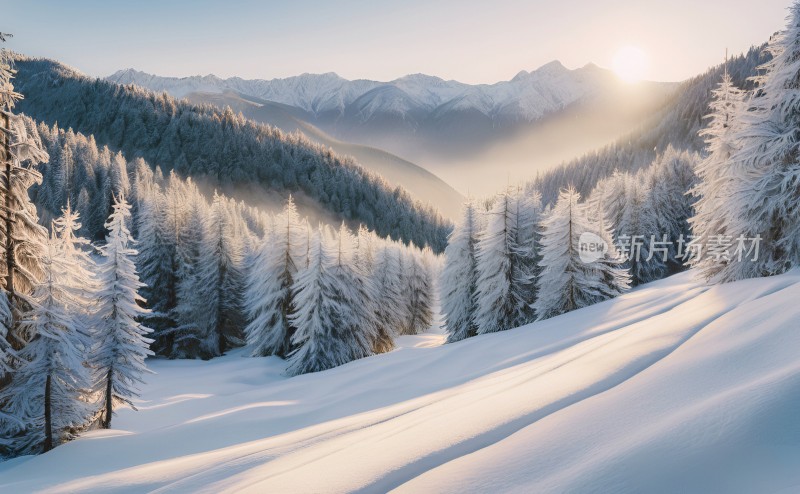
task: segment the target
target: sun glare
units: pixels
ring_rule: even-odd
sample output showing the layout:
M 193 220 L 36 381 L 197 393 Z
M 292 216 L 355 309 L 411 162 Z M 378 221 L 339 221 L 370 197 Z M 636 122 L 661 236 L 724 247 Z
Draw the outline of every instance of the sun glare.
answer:
M 638 47 L 632 46 L 625 46 L 618 50 L 613 59 L 613 70 L 621 80 L 630 83 L 638 82 L 644 78 L 648 65 L 648 59 L 646 53 Z

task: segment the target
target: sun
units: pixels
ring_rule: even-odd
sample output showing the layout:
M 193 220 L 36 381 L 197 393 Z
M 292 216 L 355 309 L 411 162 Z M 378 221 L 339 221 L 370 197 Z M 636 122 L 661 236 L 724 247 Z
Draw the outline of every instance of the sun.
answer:
M 624 46 L 617 51 L 613 58 L 612 62 L 614 71 L 620 79 L 628 83 L 634 83 L 642 80 L 648 67 L 649 63 L 646 53 L 640 48 L 633 46 Z

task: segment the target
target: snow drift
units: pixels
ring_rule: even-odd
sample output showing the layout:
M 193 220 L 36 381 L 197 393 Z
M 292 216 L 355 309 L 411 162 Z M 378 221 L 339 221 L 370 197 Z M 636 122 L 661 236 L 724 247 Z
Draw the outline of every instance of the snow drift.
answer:
M 800 270 L 785 275 L 712 287 L 698 285 L 688 273 L 653 283 L 616 299 L 521 328 L 441 346 L 442 334 L 402 337 L 399 351 L 360 360 L 325 372 L 292 378 L 283 377 L 283 362 L 275 358 L 245 358 L 240 351 L 209 362 L 153 360 L 139 413 L 124 409 L 115 420 L 116 430 L 94 432 L 42 456 L 20 458 L 0 464 L 0 491 L 9 492 L 383 492 L 395 489 L 399 492 L 785 492 L 800 490 L 800 308 Z

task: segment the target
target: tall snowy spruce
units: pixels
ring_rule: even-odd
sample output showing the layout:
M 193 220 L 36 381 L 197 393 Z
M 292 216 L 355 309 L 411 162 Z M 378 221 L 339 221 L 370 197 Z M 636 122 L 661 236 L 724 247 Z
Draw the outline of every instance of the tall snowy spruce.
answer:
M 375 292 L 375 309 L 377 335 L 373 350 L 376 354 L 392 350 L 395 345 L 394 341 L 404 323 L 405 309 L 404 299 L 407 295 L 404 290 L 403 277 L 400 268 L 401 247 L 385 240 L 375 253 L 374 268 L 372 272 L 372 281 Z
M 74 316 L 79 324 L 78 330 L 84 339 L 84 348 L 88 349 L 94 328 L 94 319 L 96 307 L 96 297 L 99 286 L 95 275 L 96 265 L 90 254 L 93 248 L 87 239 L 76 234 L 82 226 L 79 220 L 79 214 L 71 209 L 67 200 L 67 207 L 62 210 L 62 214 L 52 222 L 52 229 L 58 241 L 59 255 L 74 267 L 62 280 L 65 289 L 69 290 L 72 295 L 71 304 L 66 306 L 66 310 Z
M 203 354 L 207 357 L 220 356 L 228 349 L 239 345 L 240 337 L 239 333 L 244 325 L 241 302 L 244 290 L 244 279 L 241 270 L 244 255 L 242 235 L 227 203 L 223 197 L 215 193 L 211 209 L 208 227 L 208 234 L 200 248 L 200 255 L 198 276 L 200 291 L 197 295 L 205 301 L 204 310 L 199 319 L 205 323 L 201 345 Z
M 420 252 L 411 243 L 411 248 L 407 249 L 404 255 L 405 259 L 403 263 L 404 269 L 404 298 L 406 304 L 404 321 L 400 328 L 400 334 L 411 335 L 420 334 L 429 328 L 433 319 L 433 280 L 431 274 L 431 268 L 426 250 Z
M 596 225 L 590 222 L 584 205 L 579 203 L 580 198 L 578 193 L 571 189 L 562 192 L 555 206 L 542 221 L 541 258 L 540 264 L 542 268 L 538 281 L 538 296 L 534 305 L 539 321 L 615 297 L 628 289 L 630 278 L 626 270 L 620 267 L 621 261 L 613 246 L 609 246 L 609 252 L 592 262 L 585 262 L 581 259 L 579 242 L 581 234 L 589 232 L 602 238 L 609 238 L 609 231 L 599 232 Z
M 333 236 L 321 228 L 312 237 L 308 267 L 299 271 L 294 284 L 296 311 L 290 315 L 290 320 L 298 328 L 292 339 L 296 349 L 290 356 L 287 374 L 296 375 L 324 370 L 371 355 L 376 336 L 373 317 L 363 303 L 365 296 L 362 280 L 350 264 L 351 260 L 352 239 L 349 233 L 343 228 Z
M 535 243 L 535 226 L 539 218 L 541 208 L 537 194 L 533 198 L 521 192 L 506 191 L 498 197 L 488 215 L 487 225 L 477 245 L 477 260 L 478 276 L 476 296 L 477 306 L 474 319 L 480 335 L 510 329 L 530 322 L 535 318 L 532 307 L 535 297 L 537 270 L 537 255 Z
M 737 149 L 733 150 L 726 172 L 732 179 L 730 192 L 725 192 L 723 232 L 714 235 L 722 235 L 725 246 L 732 244 L 722 256 L 718 256 L 721 266 L 706 270 L 706 274 L 713 282 L 727 282 L 746 278 L 778 274 L 800 264 L 800 173 L 798 153 L 800 119 L 800 2 L 795 2 L 791 8 L 786 29 L 772 37 L 766 49 L 773 58 L 759 68 L 764 72 L 756 79 L 757 87 L 745 110 L 739 113 L 733 135 L 737 140 Z M 702 198 L 712 196 L 705 187 L 714 187 L 704 179 L 701 188 L 706 194 Z M 699 220 L 692 220 L 699 229 L 716 228 L 715 224 L 700 227 Z M 758 239 L 758 255 L 753 251 L 757 241 L 751 239 Z
M 0 333 L 4 333 L 6 341 L 4 348 L 20 349 L 25 343 L 25 337 L 18 332 L 19 315 L 29 308 L 25 300 L 37 284 L 41 273 L 41 253 L 47 240 L 47 232 L 39 223 L 36 209 L 30 200 L 28 192 L 30 187 L 41 182 L 41 175 L 32 167 L 49 159 L 40 142 L 29 133 L 22 118 L 12 113 L 15 105 L 23 96 L 14 90 L 13 79 L 15 73 L 6 49 L 1 49 L 0 54 L 0 181 L 4 193 L 0 205 L 0 242 L 3 252 L 0 274 L 4 295 L 8 299 L 11 316 L 6 327 Z M 0 378 L 0 387 L 5 379 Z
M 204 318 L 206 300 L 197 295 L 205 288 L 199 274 L 201 270 L 201 249 L 208 233 L 209 206 L 196 188 L 191 186 L 185 199 L 188 209 L 185 224 L 178 236 L 180 240 L 176 249 L 178 261 L 177 274 L 177 302 L 174 312 L 177 325 L 174 329 L 174 344 L 171 356 L 179 358 L 209 358 L 202 350 L 206 324 Z
M 691 234 L 689 219 L 694 213 L 694 206 L 696 199 L 691 192 L 697 180 L 695 169 L 700 159 L 698 154 L 686 151 L 678 151 L 670 145 L 654 161 L 644 174 L 650 193 L 650 203 L 654 213 L 657 231 L 656 240 L 668 239 L 667 245 L 656 244 L 651 260 L 663 265 L 661 272 L 668 275 L 684 269 L 684 260 L 679 257 L 678 242 L 680 238 L 688 239 Z M 666 260 L 663 253 L 666 249 Z
M 173 356 L 175 348 L 175 309 L 177 305 L 177 269 L 178 261 L 174 231 L 168 228 L 166 218 L 168 205 L 167 200 L 158 183 L 150 182 L 139 188 L 137 192 L 138 212 L 137 225 L 139 253 L 136 262 L 141 274 L 141 278 L 146 286 L 142 293 L 148 301 L 148 308 L 152 311 L 147 317 L 147 325 L 154 329 L 153 337 L 154 341 L 153 348 L 156 353 L 167 356 Z
M 480 227 L 479 213 L 474 203 L 470 200 L 462 207 L 462 218 L 451 234 L 445 253 L 445 262 L 441 280 L 442 294 L 442 308 L 448 335 L 447 342 L 454 342 L 476 335 L 478 328 L 474 320 L 476 309 L 475 295 L 477 288 L 477 244 Z
M 727 215 L 729 211 L 727 203 L 731 198 L 734 185 L 731 159 L 738 151 L 740 146 L 736 138 L 736 133 L 746 93 L 736 87 L 726 70 L 718 87 L 714 90 L 707 125 L 701 132 L 701 136 L 705 139 L 707 155 L 697 166 L 698 182 L 692 190 L 692 194 L 697 197 L 694 216 L 689 220 L 693 234 L 698 244 L 707 247 L 717 235 L 726 235 L 728 222 Z M 692 260 L 693 266 L 701 276 L 707 280 L 715 278 L 725 264 L 724 260 L 702 255 Z
M 616 236 L 618 245 L 623 249 L 627 259 L 624 266 L 630 271 L 632 285 L 634 286 L 662 278 L 666 270 L 666 262 L 663 255 L 659 256 L 653 247 L 657 246 L 651 240 L 663 240 L 663 233 L 660 231 L 657 216 L 660 212 L 658 204 L 654 203 L 654 197 L 650 188 L 645 181 L 643 174 L 638 174 L 634 176 L 626 176 L 625 183 L 625 200 L 619 222 L 616 226 Z
M 47 242 L 41 258 L 42 278 L 27 301 L 31 308 L 22 317 L 20 325 L 24 334 L 30 335 L 30 341 L 19 353 L 20 363 L 14 373 L 10 385 L 0 392 L 0 400 L 4 405 L 4 410 L 12 419 L 0 419 L 2 437 L 12 438 L 10 452 L 16 454 L 46 452 L 72 437 L 75 432 L 85 427 L 90 419 L 93 411 L 86 398 L 89 385 L 88 371 L 84 364 L 83 336 L 79 333 L 80 321 L 67 309 L 78 303 L 76 297 L 69 288 L 68 277 L 77 267 L 73 260 L 63 256 L 59 240 L 54 237 Z
M 146 371 L 145 358 L 154 353 L 148 348 L 151 341 L 146 335 L 152 331 L 138 322 L 148 311 L 142 307 L 144 300 L 137 292 L 144 286 L 139 279 L 134 262 L 137 251 L 131 247 L 133 240 L 126 225 L 130 217 L 130 205 L 121 195 L 113 205 L 113 211 L 106 224 L 108 231 L 105 244 L 101 249 L 103 260 L 99 269 L 99 280 L 101 288 L 97 296 L 98 307 L 97 311 L 98 327 L 95 333 L 95 344 L 91 354 L 90 365 L 94 373 L 93 391 L 101 397 L 101 423 L 103 428 L 109 428 L 115 406 L 123 405 L 135 408 L 131 400 L 138 396 L 138 385 L 142 383 L 142 376 Z
M 306 226 L 300 222 L 293 199 L 290 197 L 282 213 L 275 220 L 274 232 L 263 240 L 254 260 L 252 268 L 247 277 L 244 306 L 250 321 L 245 330 L 248 345 L 253 356 L 264 356 L 275 355 L 285 358 L 292 350 L 291 340 L 296 328 L 289 317 L 294 310 L 294 295 L 292 288 L 298 269 L 306 266 L 308 236 Z

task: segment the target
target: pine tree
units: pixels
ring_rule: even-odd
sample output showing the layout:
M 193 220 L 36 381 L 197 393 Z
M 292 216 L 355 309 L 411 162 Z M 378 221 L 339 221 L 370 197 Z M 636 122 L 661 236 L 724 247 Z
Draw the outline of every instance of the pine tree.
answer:
M 222 355 L 227 349 L 240 344 L 238 333 L 243 325 L 243 316 L 241 312 L 241 301 L 244 289 L 241 268 L 244 255 L 241 234 L 237 229 L 225 199 L 215 192 L 208 227 L 208 234 L 201 247 L 198 274 L 199 285 L 203 290 L 197 294 L 205 301 L 203 314 L 197 319 L 205 323 L 202 333 L 201 352 L 208 357 Z
M 134 409 L 132 399 L 138 396 L 137 387 L 142 381 L 142 374 L 148 372 L 144 362 L 146 357 L 154 354 L 149 349 L 150 339 L 145 336 L 152 331 L 137 321 L 148 312 L 141 306 L 145 300 L 137 293 L 143 285 L 139 280 L 134 262 L 137 252 L 130 246 L 133 241 L 126 225 L 130 217 L 130 206 L 122 195 L 114 204 L 112 213 L 106 225 L 108 232 L 105 245 L 100 249 L 104 260 L 100 267 L 99 278 L 102 287 L 98 293 L 98 311 L 99 327 L 95 336 L 95 345 L 92 353 L 91 366 L 94 372 L 93 390 L 102 396 L 102 428 L 109 428 L 115 405 L 127 405 Z
M 772 59 L 760 67 L 762 74 L 755 79 L 757 86 L 753 95 L 734 119 L 733 139 L 735 144 L 725 169 L 713 173 L 704 169 L 700 188 L 701 201 L 698 217 L 692 222 L 699 232 L 710 232 L 711 228 L 722 230 L 714 236 L 727 239 L 730 246 L 724 254 L 699 263 L 700 272 L 713 282 L 725 282 L 758 276 L 776 275 L 800 263 L 800 198 L 797 193 L 800 183 L 800 167 L 796 159 L 799 137 L 796 130 L 800 121 L 800 3 L 796 1 L 790 9 L 789 22 L 785 30 L 772 37 L 766 49 Z M 708 209 L 704 202 L 711 201 L 716 193 L 723 198 L 719 214 L 722 219 L 716 223 L 702 220 Z M 709 178 L 724 174 L 731 177 L 727 191 Z M 736 251 L 746 243 L 751 243 L 744 255 L 737 255 Z M 757 256 L 749 251 L 755 244 L 758 248 Z
M 245 330 L 247 342 L 254 356 L 276 355 L 285 358 L 291 351 L 291 339 L 296 329 L 289 317 L 295 309 L 292 288 L 298 269 L 305 266 L 307 236 L 299 220 L 293 200 L 290 196 L 282 214 L 276 220 L 276 226 L 270 237 L 265 238 L 259 251 L 253 268 L 248 276 L 244 302 L 244 306 L 250 321 Z
M 629 274 L 620 267 L 621 260 L 611 245 L 607 254 L 592 262 L 581 261 L 579 240 L 581 235 L 588 232 L 607 239 L 610 235 L 608 231 L 598 231 L 596 226 L 589 222 L 584 205 L 579 204 L 579 194 L 571 189 L 562 192 L 556 205 L 542 221 L 541 226 L 543 233 L 541 244 L 542 257 L 540 262 L 542 270 L 538 280 L 538 297 L 534 305 L 538 320 L 542 320 L 596 303 L 617 296 L 629 288 Z
M 384 241 L 382 245 L 376 250 L 372 281 L 375 292 L 375 312 L 377 336 L 373 349 L 374 353 L 383 353 L 392 350 L 395 345 L 394 341 L 404 323 L 405 308 L 403 301 L 407 295 L 402 284 L 403 277 L 400 271 L 399 254 L 401 247 L 392 244 L 388 241 Z
M 657 241 L 666 238 L 667 257 L 665 262 L 662 251 L 654 252 L 653 259 L 664 266 L 660 274 L 679 272 L 683 267 L 683 260 L 678 258 L 679 253 L 677 247 L 679 238 L 687 239 L 692 234 L 688 222 L 694 211 L 695 198 L 690 192 L 693 188 L 697 178 L 694 170 L 699 159 L 698 155 L 684 151 L 680 152 L 669 145 L 662 154 L 657 157 L 645 173 L 650 193 L 650 211 L 654 212 L 657 235 Z M 656 249 L 663 249 L 664 245 L 659 245 Z
M 351 239 L 343 227 L 333 240 L 320 228 L 313 236 L 311 248 L 309 266 L 298 273 L 294 287 L 296 310 L 289 318 L 297 328 L 292 340 L 297 349 L 290 355 L 287 374 L 294 375 L 325 370 L 371 354 L 376 337 L 371 315 L 363 304 L 364 296 L 363 285 L 358 274 L 349 263 L 351 254 Z
M 37 212 L 29 197 L 29 187 L 41 183 L 41 175 L 31 167 L 49 159 L 40 142 L 29 135 L 23 120 L 11 111 L 23 96 L 15 91 L 12 82 L 15 72 L 5 48 L 0 53 L 0 138 L 3 142 L 0 146 L 0 186 L 3 192 L 0 210 L 0 244 L 4 248 L 3 262 L 0 266 L 0 275 L 3 279 L 3 288 L 10 303 L 12 320 L 6 334 L 7 344 L 16 349 L 23 347 L 25 338 L 20 334 L 17 322 L 21 313 L 28 309 L 26 299 L 36 285 L 41 274 L 40 256 L 46 242 L 46 230 L 38 224 Z
M 477 245 L 478 278 L 476 296 L 477 308 L 474 319 L 480 334 L 506 330 L 531 322 L 534 316 L 532 306 L 535 294 L 536 271 L 535 224 L 541 211 L 537 196 L 530 198 L 520 193 L 507 191 L 498 197 L 488 214 L 487 225 Z
M 408 250 L 405 262 L 408 270 L 405 277 L 406 284 L 404 292 L 407 305 L 405 322 L 401 327 L 401 334 L 410 335 L 420 334 L 430 328 L 433 318 L 433 288 L 431 272 L 431 267 L 429 263 L 427 253 L 418 253 L 412 243 Z
M 72 293 L 72 305 L 67 305 L 66 310 L 73 315 L 78 323 L 78 332 L 84 337 L 84 349 L 88 349 L 92 335 L 98 283 L 95 276 L 96 266 L 90 255 L 92 247 L 90 241 L 76 234 L 81 227 L 78 213 L 71 210 L 68 202 L 60 217 L 54 220 L 52 224 L 53 231 L 58 241 L 59 255 L 74 267 L 63 279 L 64 287 Z
M 644 181 L 644 176 L 637 173 L 636 177 L 627 176 L 625 183 L 625 202 L 619 223 L 616 227 L 617 242 L 628 258 L 625 264 L 630 273 L 632 282 L 634 286 L 662 278 L 666 270 L 666 264 L 662 253 L 658 253 L 650 247 L 657 246 L 652 241 L 663 241 L 663 233 L 659 229 L 657 217 L 659 213 L 659 206 L 655 203 L 652 191 Z
M 207 324 L 205 320 L 207 301 L 200 295 L 207 287 L 203 286 L 204 280 L 200 277 L 202 247 L 208 235 L 209 208 L 207 204 L 196 190 L 188 199 L 190 206 L 185 227 L 182 231 L 181 238 L 178 248 L 177 301 L 174 313 L 177 325 L 174 329 L 174 356 L 180 358 L 195 358 L 199 357 L 210 358 L 211 355 L 205 355 L 201 349 Z
M 153 348 L 156 353 L 167 356 L 173 356 L 175 351 L 174 312 L 177 302 L 177 253 L 175 243 L 166 226 L 166 213 L 167 201 L 158 184 L 153 183 L 151 187 L 139 189 L 137 200 L 139 204 L 137 223 L 139 246 L 136 264 L 140 271 L 140 276 L 145 285 L 143 295 L 148 301 L 148 307 L 151 311 L 147 316 L 147 325 L 154 329 L 154 340 Z
M 697 199 L 694 216 L 689 220 L 692 232 L 698 244 L 707 247 L 715 235 L 726 235 L 726 226 L 729 221 L 726 216 L 728 210 L 726 202 L 730 200 L 734 184 L 731 163 L 731 159 L 740 147 L 736 137 L 739 116 L 742 111 L 746 93 L 737 88 L 733 83 L 726 67 L 722 80 L 714 91 L 709 114 L 706 118 L 710 121 L 700 134 L 705 139 L 707 154 L 697 167 L 698 182 L 691 192 Z M 724 262 L 711 256 L 700 256 L 691 260 L 693 265 L 704 279 L 709 280 L 715 277 L 723 267 Z
M 445 263 L 441 279 L 442 293 L 442 305 L 448 336 L 447 342 L 454 342 L 476 335 L 478 329 L 474 319 L 476 308 L 476 296 L 478 272 L 477 267 L 477 244 L 479 232 L 479 223 L 478 212 L 474 203 L 470 200 L 462 207 L 462 219 L 452 232 L 445 253 Z
M 10 385 L 2 391 L 0 398 L 9 414 L 17 420 L 2 423 L 4 437 L 14 437 L 13 451 L 23 454 L 46 451 L 69 439 L 89 421 L 92 411 L 86 399 L 89 382 L 87 369 L 83 364 L 83 339 L 79 332 L 80 323 L 66 308 L 76 304 L 77 300 L 69 288 L 68 276 L 77 268 L 73 260 L 64 258 L 59 240 L 51 237 L 41 258 L 43 275 L 28 302 L 32 308 L 24 314 L 20 324 L 25 334 L 31 335 L 31 341 L 19 352 L 20 366 L 15 371 Z

